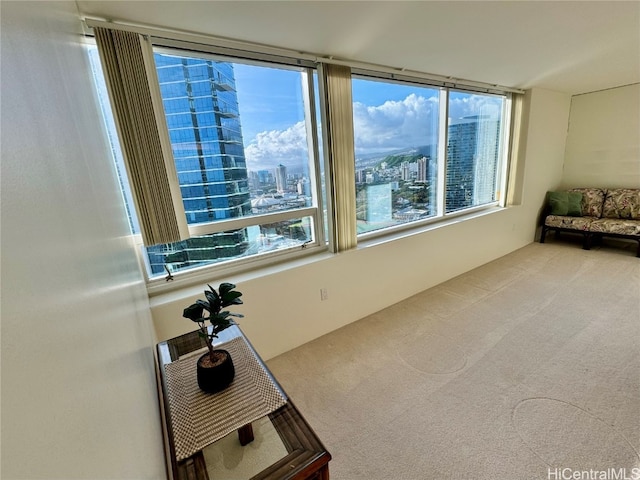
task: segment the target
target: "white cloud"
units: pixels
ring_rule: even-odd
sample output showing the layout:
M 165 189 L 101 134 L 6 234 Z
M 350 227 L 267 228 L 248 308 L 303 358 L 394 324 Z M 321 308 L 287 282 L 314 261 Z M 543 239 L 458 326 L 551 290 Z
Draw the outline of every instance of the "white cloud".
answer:
M 369 106 L 355 101 L 353 106 L 356 155 L 434 144 L 437 140 L 437 126 L 439 115 L 438 97 L 427 98 L 412 93 L 401 101 L 388 101 L 378 106 Z M 244 149 L 248 167 L 251 170 L 273 169 L 280 163 L 289 166 L 307 163 L 307 148 L 305 122 L 299 122 L 284 130 L 265 131 L 256 135 L 255 140 Z M 500 115 L 501 101 L 496 97 L 472 94 L 450 99 L 449 117 L 454 123 L 458 119 L 471 115 Z
M 499 117 L 501 113 L 501 99 L 498 97 L 493 97 L 481 95 L 466 95 L 461 98 L 452 98 L 449 103 L 449 117 L 453 122 L 464 117 L 472 115 L 485 115 Z
M 247 165 L 250 170 L 255 170 L 272 169 L 281 163 L 285 165 L 303 164 L 307 164 L 307 147 L 305 123 L 301 121 L 284 130 L 275 130 L 258 133 L 252 143 L 245 147 L 245 156 L 247 161 Z
M 383 150 L 390 150 L 403 148 L 408 146 L 425 145 L 435 141 L 436 129 L 438 118 L 438 98 L 427 98 L 412 94 L 401 101 L 388 101 L 378 106 L 367 106 L 361 103 L 355 102 L 353 106 L 354 114 L 354 131 L 356 147 L 356 154 L 363 154 Z

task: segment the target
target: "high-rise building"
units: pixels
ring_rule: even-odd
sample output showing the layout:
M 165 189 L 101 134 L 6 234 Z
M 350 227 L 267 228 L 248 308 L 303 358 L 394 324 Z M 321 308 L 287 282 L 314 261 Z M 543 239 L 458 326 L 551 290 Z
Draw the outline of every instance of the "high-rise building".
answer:
M 419 182 L 426 183 L 428 180 L 427 174 L 428 170 L 428 159 L 423 156 L 417 160 L 417 181 Z
M 491 202 L 497 200 L 495 187 L 498 173 L 498 160 L 500 143 L 499 139 L 500 131 L 498 120 L 483 120 L 478 122 L 478 127 L 476 137 L 476 161 L 474 165 L 474 170 L 473 197 L 476 204 L 482 204 Z
M 248 215 L 251 211 L 248 177 L 245 159 L 235 85 L 233 64 L 202 59 L 161 54 L 155 54 L 156 67 L 171 144 L 186 215 L 188 223 L 200 223 Z M 247 247 L 246 233 L 243 229 L 148 248 L 152 272 L 156 273 L 163 270 L 165 263 L 178 267 L 242 254 Z
M 297 181 L 297 193 L 302 196 L 309 197 L 311 196 L 311 185 L 308 179 L 304 178 L 301 179 Z
M 276 188 L 279 193 L 282 193 L 286 191 L 287 183 L 287 169 L 285 165 L 279 164 L 276 169 Z
M 250 188 L 252 191 L 256 191 L 260 190 L 261 186 L 261 184 L 259 176 L 257 172 L 253 171 L 249 171 L 248 173 Z
M 403 161 L 400 166 L 401 175 L 401 179 L 404 181 L 408 181 L 411 179 L 409 163 L 408 161 Z
M 259 181 L 261 185 L 270 183 L 271 181 L 272 174 L 267 170 L 260 170 L 259 172 L 258 170 L 258 175 Z
M 494 188 L 497 171 L 498 150 L 500 125 L 498 120 L 480 115 L 472 115 L 448 126 L 448 145 L 446 167 L 446 211 L 449 212 L 472 206 L 490 202 L 496 199 Z

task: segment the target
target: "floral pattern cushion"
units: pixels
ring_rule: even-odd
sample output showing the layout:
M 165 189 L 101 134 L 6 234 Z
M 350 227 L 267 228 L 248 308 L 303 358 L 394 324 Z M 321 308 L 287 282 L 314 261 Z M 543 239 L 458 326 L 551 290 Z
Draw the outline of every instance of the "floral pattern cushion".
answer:
M 597 188 L 575 188 L 568 191 L 573 192 L 577 192 L 582 194 L 582 212 L 583 216 L 589 216 L 598 218 L 602 216 L 602 212 L 605 195 L 605 191 Z
M 632 219 L 640 219 L 640 189 L 627 189 L 622 188 L 618 189 L 612 189 L 608 191 L 605 198 L 602 217 L 609 218 Z
M 548 215 L 545 219 L 545 225 L 549 227 L 570 229 L 588 231 L 591 224 L 597 218 L 593 217 L 574 217 L 566 216 Z
M 590 231 L 596 233 L 610 233 L 614 234 L 640 236 L 640 222 L 636 220 L 626 219 L 600 218 L 602 219 L 597 219 L 592 222 L 589 228 Z

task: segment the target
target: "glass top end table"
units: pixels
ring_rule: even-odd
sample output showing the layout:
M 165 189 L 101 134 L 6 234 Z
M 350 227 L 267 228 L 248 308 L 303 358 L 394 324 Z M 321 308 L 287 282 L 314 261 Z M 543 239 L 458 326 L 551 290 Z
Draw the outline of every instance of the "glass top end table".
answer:
M 273 376 L 237 325 L 220 333 L 217 345 L 241 342 L 250 357 L 251 364 L 259 365 L 273 385 L 282 395 L 283 405 L 246 424 L 238 425 L 231 424 L 235 431 L 206 445 L 195 444 L 195 452 L 185 458 L 180 437 L 185 431 L 189 434 L 190 423 L 185 427 L 176 413 L 176 396 L 182 393 L 175 388 L 175 370 L 177 363 L 206 352 L 206 345 L 195 331 L 157 344 L 157 361 L 159 377 L 159 391 L 169 479 L 222 480 L 273 480 L 280 479 L 303 480 L 328 480 L 331 456 L 308 424 Z M 217 425 L 230 420 L 219 413 L 221 409 L 204 409 L 211 425 Z M 219 402 L 224 391 L 217 394 L 197 393 L 200 402 L 206 401 Z M 180 398 L 180 411 L 185 409 L 184 398 Z M 200 438 L 203 432 L 194 432 L 194 438 Z M 203 411 L 200 404 L 198 415 Z M 190 369 L 185 375 L 191 375 Z M 238 373 L 234 382 L 238 381 Z M 243 413 L 247 413 L 243 406 Z

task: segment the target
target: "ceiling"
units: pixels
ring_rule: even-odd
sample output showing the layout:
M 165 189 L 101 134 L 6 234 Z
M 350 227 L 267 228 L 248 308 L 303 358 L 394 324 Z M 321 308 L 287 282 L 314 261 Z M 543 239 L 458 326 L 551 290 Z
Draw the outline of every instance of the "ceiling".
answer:
M 81 15 L 117 21 L 126 21 L 246 41 L 313 54 L 406 69 L 523 89 L 538 87 L 573 94 L 585 93 L 640 82 L 640 1 L 365 1 L 96 1 L 76 0 Z

